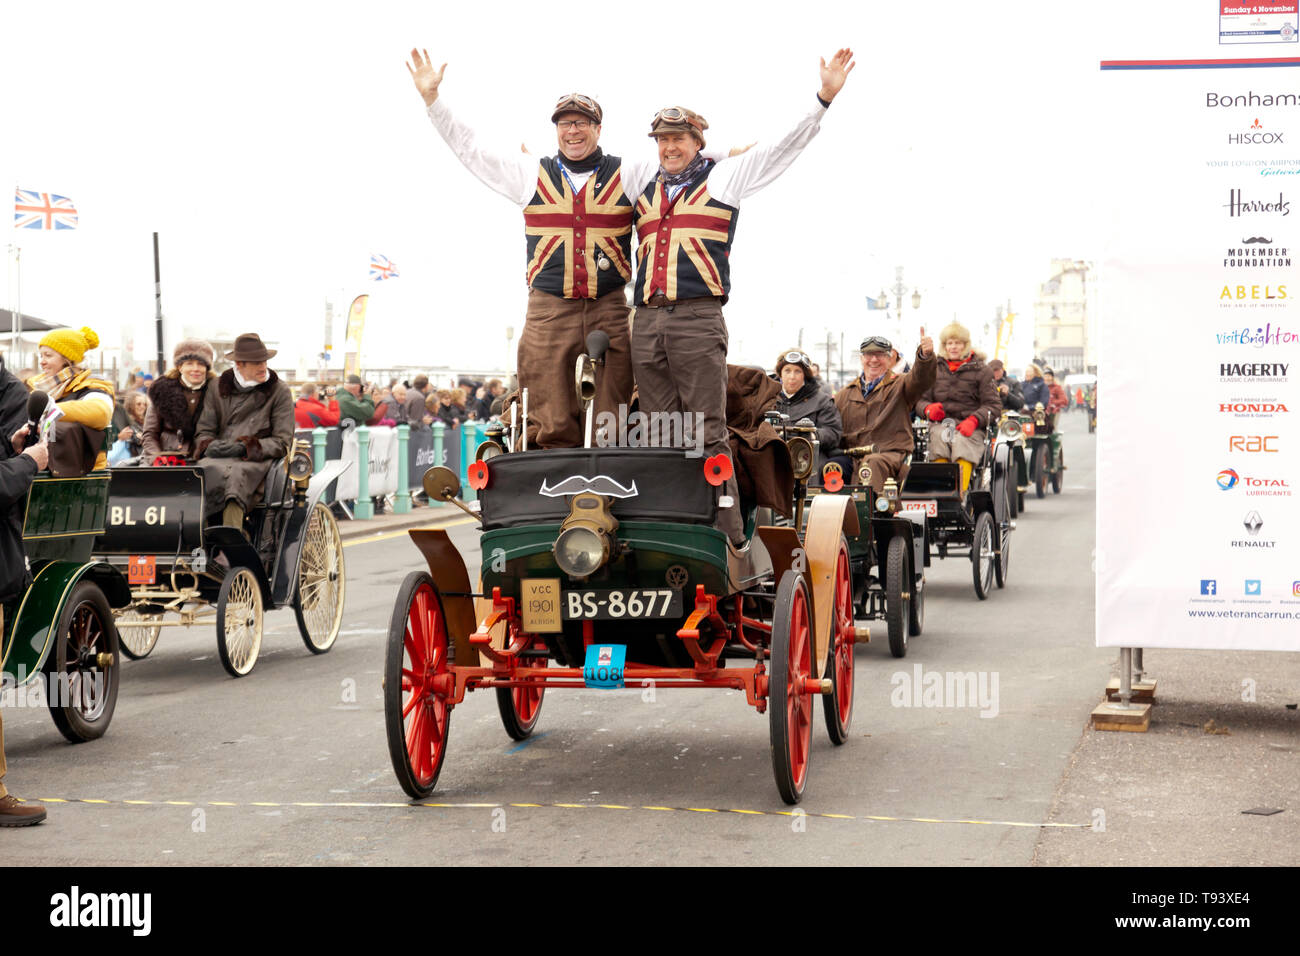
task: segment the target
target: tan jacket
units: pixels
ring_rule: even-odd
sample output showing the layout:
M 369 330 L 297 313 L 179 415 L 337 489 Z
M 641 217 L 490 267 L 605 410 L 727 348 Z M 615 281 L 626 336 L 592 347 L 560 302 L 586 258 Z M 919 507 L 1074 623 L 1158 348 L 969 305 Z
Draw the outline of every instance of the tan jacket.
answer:
M 835 404 L 841 415 L 843 427 L 842 447 L 847 448 L 874 445 L 877 452 L 888 451 L 907 453 L 913 451 L 914 443 L 911 425 L 912 407 L 935 381 L 937 364 L 936 354 L 923 358 L 919 351 L 911 369 L 904 375 L 889 371 L 867 397 L 863 395 L 861 377 L 843 388 L 835 397 Z

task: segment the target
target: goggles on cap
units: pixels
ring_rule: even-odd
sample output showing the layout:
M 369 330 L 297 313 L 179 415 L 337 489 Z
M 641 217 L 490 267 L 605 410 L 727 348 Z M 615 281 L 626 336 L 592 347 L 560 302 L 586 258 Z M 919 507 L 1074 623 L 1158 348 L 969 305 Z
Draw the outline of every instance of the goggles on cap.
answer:
M 697 114 L 680 107 L 668 107 L 658 111 L 652 119 L 652 128 L 662 122 L 673 123 L 680 123 L 684 122 L 700 130 L 706 129 L 707 125 Z
M 597 102 L 591 97 L 578 93 L 571 93 L 558 98 L 554 112 L 559 113 L 570 107 L 579 112 L 587 112 L 593 114 L 599 120 L 603 115 L 603 111 Z
M 874 350 L 879 349 L 888 352 L 893 350 L 892 342 L 883 336 L 871 336 L 861 341 L 860 350 L 866 352 L 869 348 Z
M 812 365 L 811 359 L 803 352 L 796 350 L 791 350 L 783 355 L 782 359 L 782 363 L 800 364 Z

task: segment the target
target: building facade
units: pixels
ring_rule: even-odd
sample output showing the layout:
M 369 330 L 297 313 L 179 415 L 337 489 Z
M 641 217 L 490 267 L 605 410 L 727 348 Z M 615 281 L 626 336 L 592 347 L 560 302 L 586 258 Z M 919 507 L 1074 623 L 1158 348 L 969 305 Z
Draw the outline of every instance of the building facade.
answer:
M 1075 372 L 1096 372 L 1096 361 L 1091 332 L 1095 306 L 1095 272 L 1091 263 L 1083 260 L 1052 259 L 1050 278 L 1041 284 L 1034 308 L 1034 353 L 1059 374 Z

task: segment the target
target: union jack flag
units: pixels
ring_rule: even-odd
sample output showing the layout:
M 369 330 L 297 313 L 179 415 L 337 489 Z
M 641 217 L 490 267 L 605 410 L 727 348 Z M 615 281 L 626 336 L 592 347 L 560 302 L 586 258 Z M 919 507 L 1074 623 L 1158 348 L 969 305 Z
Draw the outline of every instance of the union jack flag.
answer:
M 383 255 L 372 254 L 370 265 L 370 278 L 375 281 L 382 281 L 386 279 L 400 277 L 396 265 Z
M 76 229 L 78 222 L 77 210 L 69 198 L 55 194 L 38 192 L 16 188 L 15 200 L 14 228 L 48 230 Z

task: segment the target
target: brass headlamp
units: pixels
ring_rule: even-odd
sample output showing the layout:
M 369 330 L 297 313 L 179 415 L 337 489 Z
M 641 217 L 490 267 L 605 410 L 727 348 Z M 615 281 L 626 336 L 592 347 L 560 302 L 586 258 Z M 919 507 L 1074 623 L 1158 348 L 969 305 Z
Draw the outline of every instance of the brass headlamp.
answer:
M 606 564 L 614 552 L 616 531 L 620 522 L 610 514 L 611 498 L 590 492 L 585 492 L 572 496 L 570 510 L 553 545 L 552 552 L 557 565 L 564 573 L 574 578 L 587 578 Z

